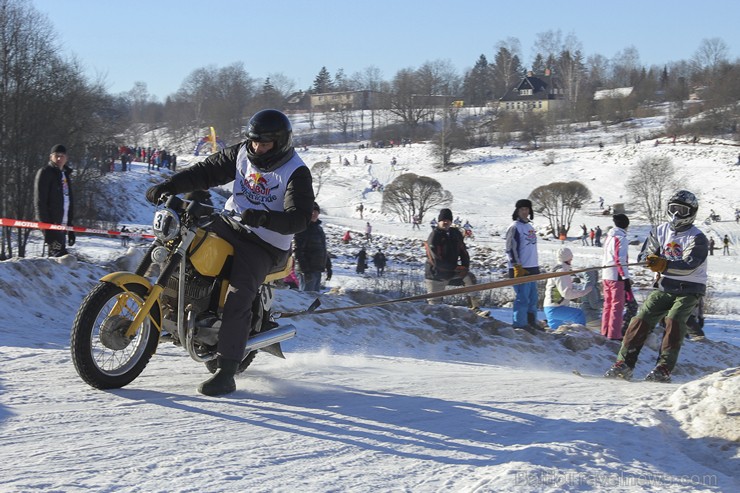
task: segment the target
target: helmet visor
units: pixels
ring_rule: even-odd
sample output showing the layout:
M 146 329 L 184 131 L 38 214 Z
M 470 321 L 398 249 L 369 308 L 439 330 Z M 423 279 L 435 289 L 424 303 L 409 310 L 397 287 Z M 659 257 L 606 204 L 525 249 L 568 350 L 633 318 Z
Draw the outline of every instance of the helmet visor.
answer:
M 668 205 L 668 211 L 671 215 L 675 215 L 679 217 L 687 217 L 691 215 L 691 208 L 687 205 L 676 203 L 672 203 Z
M 247 135 L 249 140 L 261 143 L 269 142 L 273 142 L 276 140 L 274 136 L 270 134 L 260 134 L 253 131 L 249 131 Z

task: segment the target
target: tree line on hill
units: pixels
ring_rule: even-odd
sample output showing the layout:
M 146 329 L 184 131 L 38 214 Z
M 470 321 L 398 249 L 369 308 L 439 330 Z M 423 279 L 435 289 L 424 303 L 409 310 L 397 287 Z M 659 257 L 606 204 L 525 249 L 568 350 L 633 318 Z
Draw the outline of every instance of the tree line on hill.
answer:
M 372 91 L 383 95 L 361 112 L 338 107 L 325 118 L 327 127 L 313 133 L 311 144 L 336 141 L 412 139 L 433 141 L 441 168 L 452 165 L 455 150 L 479 146 L 516 144 L 536 147 L 549 135 L 567 130 L 570 123 L 597 120 L 607 123 L 650 114 L 653 103 L 671 102 L 671 115 L 665 132 L 672 134 L 739 136 L 737 126 L 740 95 L 740 63 L 728 60 L 728 46 L 719 38 L 704 39 L 691 59 L 647 68 L 640 63 L 637 48 L 629 47 L 611 59 L 596 54 L 587 57 L 578 38 L 555 31 L 540 32 L 534 45 L 535 56 L 525 70 L 518 38 L 500 41 L 491 57 L 482 54 L 462 76 L 445 60 L 424 61 L 419 67 L 402 69 L 387 80 L 372 66 L 349 76 L 340 68 L 333 75 L 322 66 L 311 87 L 299 92 L 286 74 L 276 73 L 261 81 L 251 76 L 240 61 L 222 68 L 209 66 L 192 70 L 176 92 L 161 102 L 149 94 L 145 82 L 137 82 L 130 91 L 109 95 L 102 80 L 89 81 L 78 60 L 65 58 L 57 47 L 53 25 L 26 0 L 0 0 L 0 191 L 0 216 L 30 220 L 33 215 L 31 186 L 36 170 L 47 161 L 49 146 L 64 141 L 75 169 L 75 191 L 82 210 L 96 220 L 97 191 L 93 185 L 100 171 L 92 164 L 108 157 L 101 154 L 124 143 L 159 147 L 154 129 L 166 128 L 170 140 L 194 143 L 206 127 L 213 126 L 226 143 L 237 142 L 247 117 L 262 108 L 272 107 L 288 111 L 299 107 L 306 95 L 342 91 Z M 488 104 L 497 100 L 529 70 L 538 73 L 550 68 L 560 79 L 567 103 L 559 112 L 500 112 Z M 593 98 L 596 89 L 633 86 L 631 97 L 599 105 Z M 685 104 L 692 93 L 700 91 L 700 105 Z M 310 105 L 302 109 L 314 121 Z M 703 119 L 688 120 L 701 110 Z M 467 112 L 453 101 L 464 101 Z

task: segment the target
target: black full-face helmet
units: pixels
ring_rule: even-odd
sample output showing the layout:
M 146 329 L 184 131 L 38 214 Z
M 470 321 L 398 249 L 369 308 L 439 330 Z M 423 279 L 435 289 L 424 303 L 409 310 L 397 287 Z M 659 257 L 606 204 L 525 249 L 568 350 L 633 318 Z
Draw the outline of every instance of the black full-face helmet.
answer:
M 691 192 L 684 190 L 679 190 L 669 198 L 666 211 L 672 228 L 677 231 L 682 231 L 688 229 L 694 222 L 699 206 L 696 196 Z
M 285 163 L 292 150 L 292 126 L 287 116 L 278 110 L 268 109 L 257 112 L 249 121 L 246 132 L 248 157 L 253 164 L 263 171 L 270 171 Z M 250 144 L 254 142 L 274 142 L 273 148 L 265 154 L 260 155 L 254 154 Z

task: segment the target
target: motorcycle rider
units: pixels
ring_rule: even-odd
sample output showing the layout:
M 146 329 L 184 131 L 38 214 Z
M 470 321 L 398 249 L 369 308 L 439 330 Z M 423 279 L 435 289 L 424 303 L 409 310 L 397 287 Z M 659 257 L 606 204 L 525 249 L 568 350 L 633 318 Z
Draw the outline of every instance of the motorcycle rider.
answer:
M 226 203 L 225 209 L 241 215 L 241 223 L 247 227 L 236 230 L 223 220 L 212 223 L 211 230 L 234 246 L 234 255 L 217 346 L 218 368 L 214 375 L 199 386 L 198 391 L 204 395 L 215 396 L 229 394 L 236 389 L 234 377 L 243 358 L 251 324 L 251 307 L 262 283 L 273 267 L 283 264 L 289 256 L 293 235 L 306 229 L 311 218 L 314 195 L 310 170 L 296 153 L 292 143 L 292 127 L 288 118 L 278 110 L 268 109 L 257 112 L 249 121 L 245 140 L 216 153 L 147 190 L 145 198 L 156 205 L 164 194 L 177 194 L 207 189 L 234 181 L 232 195 Z

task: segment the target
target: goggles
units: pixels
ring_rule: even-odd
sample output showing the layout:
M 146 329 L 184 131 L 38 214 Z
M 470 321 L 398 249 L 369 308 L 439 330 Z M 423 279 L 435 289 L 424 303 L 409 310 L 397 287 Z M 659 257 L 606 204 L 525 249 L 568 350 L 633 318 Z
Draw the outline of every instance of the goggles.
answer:
M 691 215 L 691 208 L 687 205 L 676 203 L 672 203 L 668 205 L 668 210 L 669 214 L 674 215 L 681 217 L 687 217 Z

